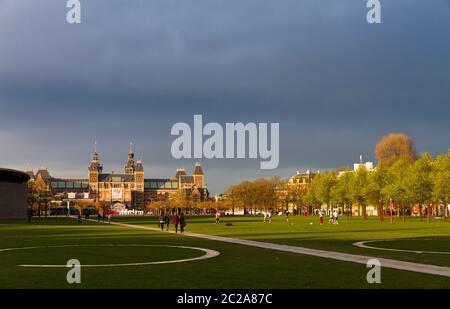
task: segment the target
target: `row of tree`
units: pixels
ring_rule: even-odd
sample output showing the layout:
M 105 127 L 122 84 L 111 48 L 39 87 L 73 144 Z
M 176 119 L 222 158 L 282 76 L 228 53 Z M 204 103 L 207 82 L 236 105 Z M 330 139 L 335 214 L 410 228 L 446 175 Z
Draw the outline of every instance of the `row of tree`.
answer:
M 226 199 L 221 201 L 221 207 L 231 209 L 232 213 L 234 213 L 236 207 L 243 208 L 245 213 L 247 213 L 249 209 L 261 209 L 259 210 L 273 209 L 277 204 L 278 200 L 277 191 L 284 182 L 277 176 L 268 179 L 262 178 L 251 181 L 244 181 L 233 185 L 226 191 Z
M 404 214 L 402 218 L 413 207 L 418 207 L 420 216 L 426 213 L 429 219 L 432 212 L 440 215 L 445 219 L 448 215 L 447 205 L 450 201 L 450 150 L 448 155 L 439 155 L 435 158 L 426 152 L 416 159 L 403 157 L 389 163 L 379 163 L 373 171 L 368 171 L 363 164 L 355 172 L 347 169 L 316 174 L 309 183 L 301 185 L 274 177 L 270 179 L 259 179 L 252 181 L 244 181 L 231 186 L 226 193 L 227 199 L 221 202 L 228 208 L 241 207 L 245 211 L 251 208 L 259 210 L 272 209 L 283 209 L 288 210 L 290 205 L 295 207 L 298 212 L 306 211 L 310 213 L 322 207 L 342 209 L 351 216 L 353 207 L 358 208 L 358 213 L 366 217 L 366 209 L 368 205 L 375 206 L 379 214 L 391 209 L 391 204 L 397 215 Z
M 433 211 L 445 219 L 448 215 L 447 205 L 450 201 L 450 151 L 448 155 L 438 155 L 435 159 L 428 153 L 422 154 L 418 159 L 413 161 L 408 159 L 402 158 L 394 162 L 390 166 L 381 163 L 377 165 L 374 171 L 368 172 L 364 166 L 360 166 L 356 172 L 342 172 L 339 177 L 335 172 L 331 171 L 317 176 L 311 184 L 303 199 L 307 204 L 316 206 L 320 205 L 335 206 L 345 208 L 351 208 L 354 204 L 359 207 L 359 212 L 366 216 L 366 206 L 371 205 L 376 206 L 379 212 L 392 207 L 397 209 L 396 213 L 405 215 L 408 210 L 417 205 L 421 218 L 425 210 L 428 220 Z

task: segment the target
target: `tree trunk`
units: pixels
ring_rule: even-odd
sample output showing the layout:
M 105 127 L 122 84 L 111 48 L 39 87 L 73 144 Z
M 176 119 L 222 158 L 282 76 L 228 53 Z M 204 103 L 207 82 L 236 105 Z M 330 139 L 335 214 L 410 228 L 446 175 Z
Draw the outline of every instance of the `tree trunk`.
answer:
M 393 222 L 392 217 L 392 209 L 393 207 L 392 200 L 391 198 L 389 205 L 390 219 L 390 224 L 394 223 Z
M 444 201 L 444 207 L 445 207 L 444 211 L 444 215 L 445 219 L 444 218 L 445 222 L 447 220 L 448 212 L 448 206 L 446 201 Z
M 406 216 L 405 207 L 403 202 L 401 202 L 401 204 L 403 215 L 403 222 L 405 223 Z
M 382 210 L 382 202 L 379 202 L 378 205 L 378 216 L 379 214 L 380 223 L 384 222 L 383 221 Z
M 394 202 L 393 206 L 394 214 L 394 224 L 397 220 L 398 214 L 398 202 Z
M 429 223 L 431 218 L 431 214 L 432 208 L 430 203 L 427 207 L 427 223 Z

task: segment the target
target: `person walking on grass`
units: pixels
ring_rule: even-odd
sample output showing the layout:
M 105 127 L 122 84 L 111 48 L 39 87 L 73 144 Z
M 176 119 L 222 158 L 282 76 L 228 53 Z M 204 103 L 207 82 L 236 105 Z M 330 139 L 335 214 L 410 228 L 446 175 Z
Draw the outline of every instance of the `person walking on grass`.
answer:
M 173 222 L 175 229 L 175 233 L 178 233 L 179 217 L 178 213 L 175 213 L 173 217 Z
M 28 207 L 27 209 L 27 213 L 28 223 L 31 223 L 32 215 L 33 213 L 32 208 Z
M 216 216 L 215 214 L 216 220 L 216 224 L 219 224 L 220 222 L 220 211 L 216 210 Z
M 321 210 L 319 210 L 319 219 L 320 225 L 323 225 L 323 211 Z
M 164 226 L 166 222 L 165 215 L 165 214 L 163 211 L 160 216 L 159 223 L 161 230 L 162 231 L 164 230 Z
M 184 233 L 184 229 L 186 225 L 185 218 L 183 214 L 183 213 L 180 212 L 179 215 L 180 232 L 182 234 Z
M 217 211 L 216 210 L 215 217 L 216 224 L 219 224 L 220 222 L 220 213 L 221 212 Z
M 333 216 L 334 224 L 339 224 L 338 221 L 338 212 L 336 209 L 333 213 Z
M 168 231 L 169 230 L 170 218 L 168 213 L 167 212 L 164 216 L 164 222 L 166 226 L 166 231 Z

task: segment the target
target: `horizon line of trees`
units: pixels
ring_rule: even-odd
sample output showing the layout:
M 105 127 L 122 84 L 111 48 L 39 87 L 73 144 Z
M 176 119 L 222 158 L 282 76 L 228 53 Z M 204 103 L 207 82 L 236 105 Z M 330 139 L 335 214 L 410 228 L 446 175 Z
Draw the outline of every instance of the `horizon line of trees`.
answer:
M 448 203 L 450 203 L 450 148 L 447 155 L 441 154 L 433 158 L 427 151 L 418 157 L 402 157 L 386 162 L 379 162 L 373 171 L 369 171 L 362 165 L 355 171 L 347 169 L 339 169 L 317 174 L 311 181 L 306 188 L 276 177 L 269 179 L 262 178 L 251 181 L 243 181 L 230 187 L 226 193 L 227 205 L 243 208 L 245 213 L 247 209 L 267 210 L 276 208 L 288 210 L 289 205 L 294 205 L 297 211 L 311 213 L 324 206 L 328 209 L 337 207 L 346 210 L 350 216 L 352 208 L 356 206 L 359 214 L 366 218 L 368 205 L 375 206 L 379 215 L 392 207 L 397 215 L 403 214 L 403 221 L 408 212 L 416 206 L 419 210 L 419 215 L 421 219 L 425 213 L 429 221 L 433 211 L 444 219 L 448 217 Z
M 415 207 L 419 209 L 418 213 L 421 219 L 425 213 L 429 221 L 433 212 L 445 220 L 448 216 L 448 204 L 450 200 L 450 149 L 448 155 L 439 155 L 433 158 L 427 151 L 414 160 L 401 158 L 391 164 L 379 163 L 373 171 L 369 172 L 361 165 L 356 172 L 344 172 L 339 177 L 333 172 L 327 172 L 316 177 L 312 183 L 305 197 L 306 202 L 315 206 L 319 205 L 334 206 L 346 208 L 351 208 L 354 204 L 359 208 L 358 213 L 366 217 L 366 209 L 368 205 L 376 206 L 378 214 L 386 209 L 390 210 L 392 206 L 397 216 L 403 213 L 403 220 L 405 220 L 406 213 Z

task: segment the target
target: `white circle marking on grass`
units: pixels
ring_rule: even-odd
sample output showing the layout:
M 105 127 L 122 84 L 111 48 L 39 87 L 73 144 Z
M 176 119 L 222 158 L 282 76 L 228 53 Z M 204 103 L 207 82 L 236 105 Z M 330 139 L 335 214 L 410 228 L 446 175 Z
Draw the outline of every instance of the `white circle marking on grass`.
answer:
M 174 260 L 168 260 L 149 262 L 126 263 L 118 264 L 82 264 L 81 267 L 116 267 L 137 266 L 154 265 L 187 262 L 212 258 L 220 255 L 220 252 L 213 250 L 205 248 L 184 246 L 166 245 L 156 245 L 134 244 L 88 244 L 84 245 L 67 245 L 45 246 L 20 247 L 16 248 L 8 248 L 0 249 L 0 252 L 23 250 L 39 249 L 46 248 L 57 248 L 80 247 L 164 247 L 175 248 L 188 249 L 200 251 L 204 252 L 205 254 L 201 256 L 197 257 L 184 259 Z M 23 264 L 18 266 L 22 267 L 59 268 L 66 268 L 66 265 L 56 265 L 48 264 L 50 265 L 34 264 Z
M 413 250 L 401 249 L 391 248 L 375 247 L 367 245 L 365 244 L 367 243 L 374 242 L 391 241 L 395 241 L 393 240 L 369 240 L 365 241 L 362 241 L 353 243 L 353 245 L 357 247 L 371 249 L 387 251 L 401 252 L 405 252 L 421 254 L 423 253 L 434 254 L 450 254 L 450 252 L 433 251 Z

